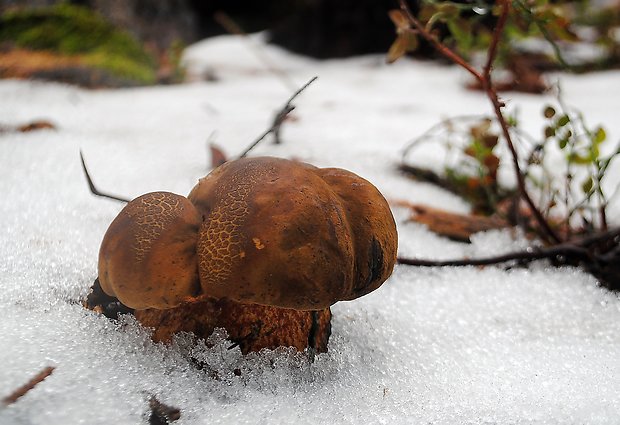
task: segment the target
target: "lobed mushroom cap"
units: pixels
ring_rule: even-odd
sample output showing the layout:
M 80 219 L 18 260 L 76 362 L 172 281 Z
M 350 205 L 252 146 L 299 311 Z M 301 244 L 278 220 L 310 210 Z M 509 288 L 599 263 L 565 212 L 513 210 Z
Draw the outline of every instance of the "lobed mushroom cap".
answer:
M 343 294 L 342 300 L 351 300 L 365 295 L 378 288 L 391 275 L 397 256 L 397 243 L 398 239 L 396 225 L 387 202 L 375 186 L 359 176 L 347 170 L 336 168 L 315 169 L 315 171 L 342 200 L 347 220 L 350 226 L 354 249 L 354 284 L 352 288 L 347 294 Z
M 139 197 L 130 202 L 119 214 L 111 224 L 104 237 L 100 248 L 98 267 L 101 287 L 106 294 L 117 297 L 124 305 L 136 309 L 154 308 L 163 309 L 174 307 L 182 303 L 185 299 L 197 295 L 200 289 L 197 267 L 196 246 L 201 217 L 190 201 L 186 197 L 166 192 L 152 192 Z
M 228 298 L 241 303 L 251 303 L 303 310 L 323 309 L 340 300 L 350 300 L 365 294 L 381 285 L 391 273 L 396 259 L 396 228 L 389 206 L 379 191 L 367 181 L 352 173 L 337 169 L 321 169 L 302 163 L 281 159 L 264 157 L 242 159 L 224 164 L 200 181 L 188 197 L 203 217 L 197 244 L 200 281 L 204 295 L 217 298 Z

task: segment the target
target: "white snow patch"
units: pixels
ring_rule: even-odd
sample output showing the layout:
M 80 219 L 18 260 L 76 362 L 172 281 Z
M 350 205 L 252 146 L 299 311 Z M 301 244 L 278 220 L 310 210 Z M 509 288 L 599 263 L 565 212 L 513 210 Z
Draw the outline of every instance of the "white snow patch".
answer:
M 16 403 L 0 410 L 1 424 L 146 424 L 149 396 L 182 409 L 180 424 L 336 423 L 340 424 L 385 423 L 614 424 L 620 416 L 620 298 L 597 287 L 594 278 L 572 268 L 555 269 L 539 262 L 529 269 L 423 269 L 398 266 L 386 285 L 360 300 L 335 304 L 330 350 L 310 364 L 305 356 L 285 348 L 243 356 L 218 333 L 207 344 L 181 334 L 171 346 L 152 343 L 147 331 L 128 316 L 116 324 L 80 306 L 96 274 L 98 246 L 107 227 L 122 206 L 89 194 L 80 168 L 78 150 L 82 149 L 97 184 L 105 190 L 130 197 L 158 189 L 185 194 L 207 170 L 206 139 L 215 130 L 217 142 L 233 157 L 261 133 L 290 94 L 236 37 L 222 37 L 200 43 L 188 49 L 187 60 L 195 76 L 209 68 L 220 80 L 167 87 L 90 91 L 49 83 L 0 80 L 0 116 L 3 123 L 21 123 L 41 118 L 54 122 L 59 130 L 0 134 L 0 312 L 0 397 L 4 397 L 47 365 L 57 366 L 53 374 Z M 314 75 L 321 77 L 296 102 L 295 120 L 284 124 L 282 146 L 264 142 L 253 154 L 295 157 L 322 166 L 346 167 L 375 183 L 388 199 L 420 202 L 458 212 L 469 211 L 466 203 L 436 188 L 408 180 L 393 169 L 406 142 L 445 116 L 491 112 L 483 95 L 463 89 L 467 76 L 455 68 L 404 60 L 388 68 L 379 56 L 323 61 L 300 58 L 268 45 L 265 52 L 300 85 Z M 527 242 L 505 230 L 476 235 L 471 246 L 448 241 L 406 220 L 407 212 L 396 208 L 401 255 L 440 259 L 492 254 L 522 248 Z M 620 72 L 609 72 L 582 76 L 560 76 L 567 101 L 580 107 L 589 119 L 604 124 L 612 141 L 620 135 L 617 105 L 620 94 Z M 509 105 L 520 105 L 522 123 L 531 133 L 540 132 L 540 110 L 548 97 L 506 94 Z M 423 164 L 441 161 L 431 146 L 418 154 Z M 618 166 L 611 171 L 614 183 L 620 181 Z M 198 369 L 195 359 L 209 365 Z

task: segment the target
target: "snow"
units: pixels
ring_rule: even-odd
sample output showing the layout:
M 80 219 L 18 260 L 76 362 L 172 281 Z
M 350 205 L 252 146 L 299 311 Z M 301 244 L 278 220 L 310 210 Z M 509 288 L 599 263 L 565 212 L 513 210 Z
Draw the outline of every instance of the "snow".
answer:
M 191 46 L 185 55 L 194 82 L 176 86 L 92 91 L 51 83 L 0 80 L 0 116 L 3 123 L 17 124 L 43 118 L 57 124 L 58 130 L 0 134 L 0 312 L 0 397 L 5 397 L 48 364 L 57 367 L 52 375 L 16 403 L 0 409 L 0 424 L 147 424 L 149 397 L 181 409 L 179 424 L 342 423 L 614 424 L 620 416 L 620 298 L 598 287 L 593 277 L 573 268 L 555 269 L 541 262 L 528 269 L 474 268 L 421 269 L 399 266 L 382 288 L 359 300 L 335 304 L 329 351 L 309 363 L 306 355 L 285 348 L 242 356 L 219 332 L 207 343 L 182 334 L 169 346 L 151 342 L 148 332 L 128 316 L 114 323 L 80 305 L 95 277 L 98 247 L 105 230 L 123 205 L 91 196 L 78 163 L 81 148 L 98 187 L 130 198 L 156 189 L 185 194 L 208 169 L 205 143 L 209 135 L 232 157 L 266 129 L 273 116 L 292 92 L 259 62 L 245 43 L 234 37 L 220 37 Z M 252 154 L 299 158 L 316 165 L 345 167 L 374 182 L 390 200 L 410 200 L 461 213 L 470 209 L 463 201 L 430 185 L 414 183 L 393 169 L 407 141 L 447 116 L 491 112 L 483 95 L 463 89 L 468 77 L 456 68 L 405 60 L 388 67 L 379 55 L 323 62 L 297 57 L 271 46 L 262 48 L 300 86 L 316 74 L 320 78 L 296 100 L 295 120 L 284 124 L 282 146 L 264 142 Z M 472 245 L 457 244 L 434 235 L 423 226 L 406 222 L 407 211 L 396 208 L 401 255 L 434 258 L 486 255 L 525 247 L 527 241 L 504 230 L 475 235 Z M 566 102 L 579 106 L 592 125 L 600 121 L 613 141 L 620 136 L 617 101 L 620 97 L 620 74 L 616 71 L 579 76 L 560 76 Z M 540 110 L 552 97 L 505 94 L 509 107 L 519 107 L 522 124 L 532 133 L 541 132 Z M 422 147 L 413 160 L 426 165 L 441 163 L 441 151 L 431 145 Z M 196 78 L 208 71 L 218 81 L 202 82 Z M 620 171 L 616 166 L 611 175 L 613 183 L 620 181 Z M 195 359 L 210 365 L 197 369 Z

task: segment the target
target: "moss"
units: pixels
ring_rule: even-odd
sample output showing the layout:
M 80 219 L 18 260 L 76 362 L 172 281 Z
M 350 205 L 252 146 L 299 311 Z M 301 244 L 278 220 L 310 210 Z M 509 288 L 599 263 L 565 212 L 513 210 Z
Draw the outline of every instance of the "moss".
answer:
M 51 51 L 61 55 L 82 57 L 86 65 L 103 69 L 113 75 L 145 84 L 155 83 L 156 77 L 156 61 L 148 54 L 140 43 L 128 33 L 116 28 L 102 17 L 87 8 L 63 3 L 55 6 L 11 11 L 4 13 L 0 18 L 0 42 L 7 42 L 21 48 Z

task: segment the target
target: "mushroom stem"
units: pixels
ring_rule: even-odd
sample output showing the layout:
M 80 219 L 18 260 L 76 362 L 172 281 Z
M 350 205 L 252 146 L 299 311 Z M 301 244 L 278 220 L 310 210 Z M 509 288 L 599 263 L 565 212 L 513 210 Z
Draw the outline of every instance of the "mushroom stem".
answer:
M 154 328 L 153 340 L 168 342 L 176 332 L 192 332 L 199 338 L 208 338 L 216 328 L 224 328 L 234 343 L 230 348 L 238 346 L 244 354 L 266 348 L 273 349 L 283 346 L 290 346 L 302 351 L 309 348 L 318 352 L 326 352 L 328 340 L 331 332 L 331 313 L 329 308 L 318 311 L 304 311 L 251 304 L 243 304 L 228 300 L 202 299 L 202 300 L 182 305 L 173 309 L 161 310 L 154 309 L 136 310 L 134 313 L 139 322 L 146 327 Z

